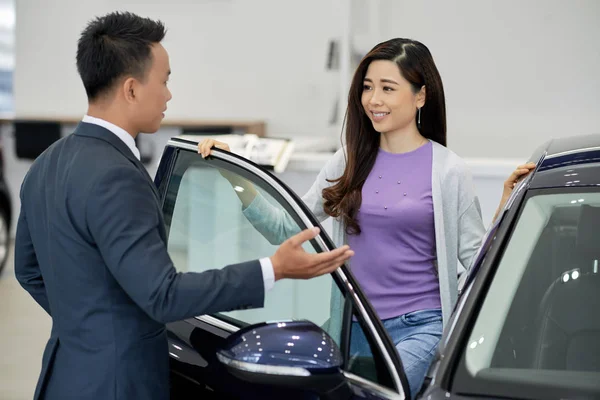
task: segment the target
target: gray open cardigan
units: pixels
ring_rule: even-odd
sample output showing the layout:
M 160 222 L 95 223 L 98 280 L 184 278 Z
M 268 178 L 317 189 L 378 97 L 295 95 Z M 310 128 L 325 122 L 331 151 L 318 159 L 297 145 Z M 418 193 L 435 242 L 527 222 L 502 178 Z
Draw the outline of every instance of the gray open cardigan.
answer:
M 457 301 L 459 261 L 465 269 L 469 268 L 481 244 L 485 231 L 478 198 L 475 194 L 470 170 L 462 159 L 444 146 L 432 141 L 433 149 L 432 182 L 432 194 L 437 255 L 437 265 L 444 326 L 447 322 Z M 255 200 L 243 211 L 246 218 L 272 243 L 280 243 L 298 231 L 297 224 L 281 210 L 272 206 L 261 196 L 256 196 Z M 343 174 L 347 162 L 343 147 L 330 159 L 320 172 L 312 186 L 302 199 L 315 216 L 322 222 L 330 216 L 324 212 L 322 190 L 333 184 L 326 180 L 338 178 Z M 333 219 L 333 242 L 339 247 L 346 243 L 345 227 L 340 219 Z M 334 289 L 331 304 L 333 317 L 341 314 L 338 309 L 342 303 L 338 291 Z M 342 322 L 332 317 L 326 330 L 331 334 L 338 334 Z

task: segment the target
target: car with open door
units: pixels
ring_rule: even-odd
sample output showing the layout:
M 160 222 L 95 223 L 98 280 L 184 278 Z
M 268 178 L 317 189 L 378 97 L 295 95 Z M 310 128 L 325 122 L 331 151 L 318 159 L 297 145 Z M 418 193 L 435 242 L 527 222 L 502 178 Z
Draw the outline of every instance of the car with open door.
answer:
M 600 137 L 592 136 L 551 141 L 532 156 L 538 166 L 515 190 L 494 226 L 488 232 L 473 266 L 468 272 L 454 313 L 448 324 L 423 388 L 416 397 L 426 399 L 548 399 L 600 398 L 600 277 L 598 273 L 600 220 Z M 201 316 L 168 324 L 172 399 L 214 398 L 219 399 L 410 399 L 403 366 L 392 341 L 349 269 L 343 266 L 332 274 L 305 281 L 281 280 L 266 295 L 264 308 L 237 310 Z M 245 189 L 232 186 L 224 176 L 236 176 L 252 183 L 260 195 L 300 230 L 320 225 L 297 195 L 270 173 L 237 155 L 219 150 L 205 160 L 198 154 L 196 142 L 175 138 L 167 144 L 155 180 L 161 196 L 168 235 L 168 250 L 178 271 L 200 271 L 267 256 L 277 249 L 247 220 L 236 193 Z M 333 243 L 323 228 L 319 236 L 305 245 L 306 252 L 322 252 L 333 248 Z M 359 337 L 366 338 L 370 349 L 353 352 L 351 343 Z
M 333 398 L 346 398 L 353 393 L 356 398 L 397 398 L 405 382 L 400 361 L 394 346 L 372 308 L 345 265 L 333 274 L 309 280 L 280 280 L 266 295 L 264 308 L 232 311 L 203 316 L 168 324 L 169 348 L 171 359 L 173 398 L 203 398 L 212 394 L 217 398 L 313 398 L 317 395 Z M 173 138 L 166 147 L 155 178 L 162 200 L 168 236 L 168 251 L 178 271 L 200 271 L 272 255 L 277 248 L 247 221 L 236 193 L 241 188 L 233 188 L 222 174 L 236 175 L 251 182 L 261 196 L 277 209 L 293 220 L 299 230 L 320 225 L 297 196 L 274 176 L 246 160 L 233 154 L 217 150 L 214 155 L 204 160 L 197 152 L 197 143 Z M 368 338 L 372 351 L 349 357 L 350 332 Z M 305 246 L 307 252 L 322 252 L 334 247 L 323 228 L 320 235 Z M 257 354 L 264 354 L 265 358 L 254 363 Z M 262 363 L 268 360 L 276 364 Z

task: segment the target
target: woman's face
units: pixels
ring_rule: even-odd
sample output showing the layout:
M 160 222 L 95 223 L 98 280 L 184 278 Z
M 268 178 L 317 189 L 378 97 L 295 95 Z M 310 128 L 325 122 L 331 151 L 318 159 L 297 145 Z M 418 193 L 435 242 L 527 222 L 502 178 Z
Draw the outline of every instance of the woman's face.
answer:
M 423 106 L 425 98 L 425 90 L 424 86 L 416 95 L 413 91 L 411 84 L 402 76 L 396 63 L 386 60 L 374 60 L 369 66 L 363 82 L 363 88 L 361 102 L 365 112 L 371 120 L 376 131 L 382 133 L 392 133 L 404 130 L 412 126 L 416 129 L 416 115 L 417 109 Z

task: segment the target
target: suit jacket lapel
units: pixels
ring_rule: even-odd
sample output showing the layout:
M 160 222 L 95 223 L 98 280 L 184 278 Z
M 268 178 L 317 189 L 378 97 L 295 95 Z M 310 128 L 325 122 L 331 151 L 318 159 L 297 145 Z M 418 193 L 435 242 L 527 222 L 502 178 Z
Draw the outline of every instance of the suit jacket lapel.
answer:
M 157 188 L 144 165 L 137 158 L 123 141 L 113 133 L 105 128 L 98 125 L 80 122 L 75 130 L 74 134 L 81 136 L 91 137 L 102 140 L 111 144 L 122 154 L 134 164 L 142 173 L 146 178 L 152 189 L 160 209 L 160 197 Z

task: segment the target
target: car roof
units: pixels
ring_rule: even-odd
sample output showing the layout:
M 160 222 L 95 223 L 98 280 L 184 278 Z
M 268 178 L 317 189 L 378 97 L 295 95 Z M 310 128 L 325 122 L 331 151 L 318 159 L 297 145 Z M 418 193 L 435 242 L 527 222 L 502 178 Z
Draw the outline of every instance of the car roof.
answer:
M 600 186 L 600 134 L 567 137 L 554 139 L 545 143 L 536 150 L 530 160 L 538 163 L 530 184 L 530 188 L 534 189 L 562 187 L 585 187 Z

